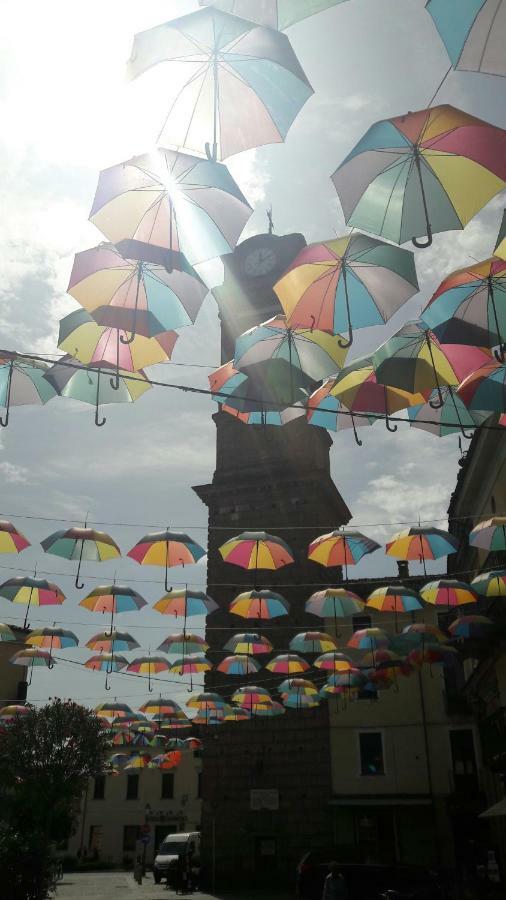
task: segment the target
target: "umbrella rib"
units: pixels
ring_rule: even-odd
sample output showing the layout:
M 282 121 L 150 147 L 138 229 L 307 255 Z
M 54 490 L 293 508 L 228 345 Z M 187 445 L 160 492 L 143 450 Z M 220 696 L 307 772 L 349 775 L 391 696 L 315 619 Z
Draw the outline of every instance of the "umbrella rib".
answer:
M 390 191 L 390 195 L 386 204 L 381 226 L 381 232 L 382 232 L 393 196 L 395 190 L 400 178 L 403 173 L 403 168 L 401 168 Z M 409 169 L 408 178 L 410 177 L 412 167 L 414 164 L 414 159 L 408 157 L 410 170 Z M 402 234 L 402 214 L 399 232 L 399 238 Z M 406 159 L 402 159 L 402 167 L 404 167 L 406 163 Z M 390 166 L 385 171 L 391 170 L 395 166 Z M 403 205 L 403 213 L 404 211 L 404 203 Z

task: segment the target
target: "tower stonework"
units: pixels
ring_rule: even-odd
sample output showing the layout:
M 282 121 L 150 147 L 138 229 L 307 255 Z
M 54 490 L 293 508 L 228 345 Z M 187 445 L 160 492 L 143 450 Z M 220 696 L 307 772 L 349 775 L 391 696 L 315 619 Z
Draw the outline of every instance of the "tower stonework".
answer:
M 288 642 L 298 631 L 323 628 L 325 623 L 304 611 L 304 602 L 316 589 L 332 583 L 337 574 L 307 560 L 307 544 L 320 533 L 347 523 L 352 515 L 331 479 L 329 453 L 332 442 L 326 430 L 309 426 L 303 417 L 281 427 L 247 425 L 220 411 L 213 417 L 217 427 L 217 461 L 212 483 L 193 488 L 209 509 L 208 560 L 208 591 L 220 606 L 207 622 L 208 655 L 215 666 L 224 658 L 223 644 L 235 633 L 252 630 L 268 636 L 274 647 L 273 655 L 288 652 Z M 203 805 L 202 832 L 203 864 L 210 877 L 214 871 L 217 883 L 238 882 L 293 883 L 295 864 L 311 842 L 331 843 L 331 821 L 328 801 L 331 794 L 330 739 L 327 705 L 311 710 L 289 710 L 281 717 L 207 727 L 204 736 L 202 791 Z M 258 235 L 245 241 L 224 259 L 225 281 L 215 293 L 219 307 L 222 332 L 222 363 L 233 358 L 235 340 L 242 332 L 283 311 L 272 287 L 306 243 L 301 234 L 283 236 Z M 277 571 L 252 573 L 223 562 L 218 549 L 227 539 L 245 530 L 263 530 L 285 539 L 292 550 L 296 562 Z M 229 613 L 229 603 L 238 593 L 256 586 L 274 588 L 290 602 L 290 615 L 266 622 L 245 620 Z M 227 697 L 243 683 L 259 683 L 274 692 L 282 679 L 263 668 L 256 677 L 230 677 L 213 669 L 206 677 L 206 689 L 218 691 Z M 256 657 L 263 667 L 269 656 Z

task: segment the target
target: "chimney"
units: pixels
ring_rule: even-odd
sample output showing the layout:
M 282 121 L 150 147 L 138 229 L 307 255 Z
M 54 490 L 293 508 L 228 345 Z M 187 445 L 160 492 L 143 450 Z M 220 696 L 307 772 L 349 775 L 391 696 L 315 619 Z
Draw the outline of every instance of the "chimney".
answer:
M 397 560 L 398 572 L 398 577 L 401 579 L 409 578 L 409 566 L 408 561 L 402 560 Z

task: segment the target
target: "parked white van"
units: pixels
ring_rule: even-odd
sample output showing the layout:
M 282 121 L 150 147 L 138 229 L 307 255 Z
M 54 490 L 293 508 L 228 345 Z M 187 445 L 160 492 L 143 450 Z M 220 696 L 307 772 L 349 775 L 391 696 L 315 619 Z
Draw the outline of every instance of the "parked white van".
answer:
M 155 883 L 159 884 L 164 877 L 168 884 L 174 882 L 178 863 L 178 858 L 192 852 L 192 863 L 193 879 L 198 878 L 200 871 L 200 832 L 181 832 L 168 834 L 161 844 L 153 865 L 153 874 Z

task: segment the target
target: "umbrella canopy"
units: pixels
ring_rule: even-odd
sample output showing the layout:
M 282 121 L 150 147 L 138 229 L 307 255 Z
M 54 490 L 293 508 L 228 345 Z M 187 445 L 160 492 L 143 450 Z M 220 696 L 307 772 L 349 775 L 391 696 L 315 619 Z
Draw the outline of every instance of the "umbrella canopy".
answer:
M 481 596 L 490 597 L 506 597 L 506 569 L 501 570 L 493 570 L 479 575 L 474 578 L 471 583 L 471 587 Z
M 184 617 L 206 615 L 211 613 L 216 610 L 218 606 L 213 599 L 206 594 L 201 592 L 192 590 L 188 588 L 171 590 L 153 605 L 153 609 L 162 614 L 176 617 Z
M 230 612 L 242 618 L 249 619 L 268 620 L 282 616 L 287 615 L 289 611 L 289 604 L 281 595 L 269 590 L 252 590 L 240 594 L 231 602 L 229 608 Z
M 46 627 L 32 630 L 25 640 L 25 643 L 32 646 L 50 650 L 57 649 L 67 649 L 78 646 L 79 641 L 76 635 L 71 631 L 60 628 L 52 627 Z
M 128 69 L 132 79 L 159 63 L 167 62 L 169 76 L 180 72 L 183 62 L 185 79 L 182 85 L 174 80 L 171 104 L 158 138 L 168 135 L 171 144 L 201 153 L 205 150 L 210 160 L 217 160 L 254 147 L 283 141 L 299 111 L 313 92 L 287 37 L 277 32 L 209 7 L 136 34 Z
M 241 707 L 251 710 L 260 707 L 270 706 L 272 703 L 272 697 L 267 689 L 253 685 L 250 685 L 242 687 L 235 691 L 231 698 L 232 702 Z
M 483 410 L 502 414 L 506 413 L 506 365 L 490 364 L 484 366 L 464 379 L 458 389 L 458 394 L 469 410 Z
M 289 675 L 293 675 L 307 671 L 310 667 L 308 663 L 301 657 L 296 654 L 281 654 L 270 660 L 265 666 L 268 670 L 277 674 L 281 673 Z
M 381 547 L 378 543 L 355 530 L 343 528 L 317 538 L 309 545 L 307 558 L 323 566 L 330 567 L 345 565 L 356 565 L 364 555 L 374 552 Z
M 111 653 L 102 653 L 102 654 L 90 657 L 84 664 L 86 668 L 96 671 L 111 673 L 120 671 L 128 665 L 128 661 L 125 657 Z
M 145 600 L 135 591 L 128 586 L 118 585 L 114 584 L 110 585 L 100 586 L 94 589 L 87 597 L 80 601 L 79 605 L 82 606 L 92 612 L 107 613 L 111 613 L 111 630 L 112 630 L 115 613 L 131 612 L 139 610 L 147 605 Z
M 299 21 L 345 1 L 346 0 L 259 0 L 218 0 L 199 0 L 200 6 L 212 6 L 223 11 L 252 21 L 259 25 L 282 30 Z
M 224 658 L 217 667 L 217 670 L 227 675 L 242 676 L 256 673 L 260 670 L 261 666 L 257 661 L 250 656 L 242 654 L 237 654 Z
M 452 65 L 455 69 L 506 76 L 506 62 L 503 43 L 506 26 L 506 3 L 502 0 L 466 0 L 465 4 L 458 0 L 428 0 L 426 7 L 433 19 L 450 58 Z
M 172 653 L 185 656 L 189 654 L 200 653 L 204 653 L 209 649 L 209 645 L 203 637 L 195 634 L 183 632 L 178 634 L 171 634 L 167 636 L 157 649 L 163 652 Z
M 478 615 L 460 615 L 450 624 L 448 630 L 453 638 L 462 639 L 482 639 L 487 637 L 495 630 L 495 625 L 493 621 L 486 616 Z
M 136 674 L 148 676 L 148 691 L 152 691 L 151 684 L 151 677 L 164 671 L 168 671 L 170 667 L 169 661 L 162 657 L 152 656 L 150 654 L 147 656 L 139 657 L 133 660 L 127 667 L 127 671 Z
M 506 170 L 506 134 L 503 130 L 448 105 L 443 105 L 380 121 L 374 124 L 337 169 L 333 177 L 347 223 L 400 244 L 411 239 L 417 248 L 431 245 L 433 233 L 463 228 L 477 212 L 505 186 Z M 417 240 L 426 235 L 425 241 Z
M 78 560 L 78 566 L 75 581 L 75 586 L 80 589 L 85 585 L 79 583 L 79 574 L 82 561 L 101 562 L 117 558 L 121 555 L 120 549 L 112 537 L 104 532 L 90 528 L 86 527 L 75 527 L 65 530 L 56 531 L 41 542 L 42 549 L 48 553 L 69 560 Z
M 402 585 L 389 585 L 375 590 L 369 595 L 366 602 L 366 606 L 384 612 L 392 612 L 399 613 L 414 612 L 423 608 L 423 605 L 420 600 L 420 595 L 415 591 Z
M 298 634 L 290 640 L 289 649 L 301 653 L 322 654 L 337 649 L 337 643 L 334 637 L 325 633 L 312 631 L 309 631 Z
M 195 656 L 183 657 L 174 661 L 170 666 L 170 673 L 182 676 L 186 674 L 193 675 L 210 671 L 213 667 L 209 660 L 204 656 Z
M 478 599 L 478 595 L 468 584 L 452 579 L 440 579 L 427 584 L 421 589 L 420 594 L 424 601 L 436 606 L 457 607 L 471 603 L 476 603 Z
M 311 680 L 300 678 L 288 678 L 280 684 L 278 690 L 281 695 L 291 694 L 309 696 L 316 696 L 318 693 L 318 689 Z
M 256 411 L 245 411 L 243 412 L 225 404 L 221 404 L 221 410 L 232 416 L 245 424 L 261 426 L 283 426 L 298 418 L 303 418 L 306 414 L 304 406 L 299 401 L 293 406 L 286 409 L 278 410 L 263 409 Z M 254 400 L 248 401 L 248 405 L 252 404 Z M 249 381 L 248 376 L 245 381 Z M 236 402 L 234 397 L 232 402 Z
M 253 210 L 236 184 L 225 165 L 177 151 L 159 148 L 151 154 L 138 156 L 101 172 L 91 213 L 89 218 L 114 244 L 125 239 L 131 239 L 183 253 L 192 265 L 232 252 Z
M 459 657 L 459 653 L 454 647 L 441 645 L 428 644 L 410 651 L 407 658 L 412 665 L 419 667 L 424 664 L 433 665 L 451 666 L 457 664 Z
M 274 718 L 285 714 L 286 708 L 280 703 L 276 701 L 272 701 L 270 705 L 258 705 L 253 708 L 252 712 L 255 717 L 266 718 Z
M 171 698 L 164 698 L 160 696 L 155 700 L 149 700 L 140 707 L 139 706 L 140 712 L 148 715 L 159 716 L 167 715 L 171 716 L 182 712 L 181 708 L 177 702 Z
M 162 770 L 169 770 L 175 768 L 180 764 L 182 757 L 182 753 L 178 750 L 174 750 L 169 752 L 153 757 L 149 763 L 149 767 L 158 768 Z
M 353 341 L 353 329 L 383 324 L 411 297 L 419 291 L 413 253 L 358 233 L 352 233 L 337 239 L 307 246 L 300 252 L 274 288 L 292 329 L 316 329 L 333 334 L 349 331 L 348 341 L 337 340 L 340 347 L 349 347 Z
M 440 389 L 440 393 L 443 403 L 439 405 L 439 395 L 437 390 L 432 392 L 427 402 L 420 405 L 408 408 L 408 414 L 409 420 L 412 427 L 427 431 L 440 437 L 459 432 L 466 438 L 472 437 L 472 431 L 469 435 L 465 429 L 475 429 L 476 423 L 465 405 L 452 387 L 447 386 Z
M 404 642 L 417 645 L 434 643 L 439 644 L 447 642 L 447 637 L 437 626 L 427 623 L 414 623 L 407 626 L 403 629 L 400 639 Z
M 271 653 L 273 649 L 271 642 L 264 636 L 254 633 L 243 633 L 235 635 L 228 640 L 224 646 L 225 650 L 230 651 L 236 654 L 245 654 L 250 655 Z
M 186 534 L 167 530 L 147 534 L 126 554 L 141 565 L 156 565 L 165 567 L 165 591 L 172 591 L 168 584 L 168 567 L 183 566 L 195 563 L 205 554 L 205 550 Z
M 95 708 L 95 711 L 98 716 L 109 719 L 119 718 L 121 719 L 125 719 L 129 717 L 133 719 L 134 715 L 132 709 L 126 704 L 114 700 L 110 702 L 106 701 Z
M 436 559 L 456 552 L 459 546 L 459 541 L 447 532 L 436 528 L 420 526 L 411 526 L 411 527 L 395 534 L 386 545 L 386 554 L 398 559 L 423 561 Z
M 372 627 L 356 630 L 346 644 L 350 648 L 361 650 L 372 651 L 388 648 L 389 638 L 386 632 L 380 628 Z
M 329 588 L 313 594 L 305 603 L 305 611 L 312 613 L 322 618 L 345 618 L 353 615 L 362 613 L 364 608 L 364 604 L 360 597 L 352 592 L 342 588 Z
M 247 721 L 251 719 L 251 714 L 250 710 L 239 707 L 226 704 L 224 712 L 224 722 L 230 721 L 232 722 Z
M 345 693 L 348 691 L 353 691 L 360 690 L 363 686 L 366 680 L 363 673 L 359 669 L 351 668 L 346 672 L 335 672 L 330 675 L 325 685 L 323 685 L 322 690 L 325 694 Z
M 0 643 L 5 642 L 16 641 L 16 637 L 15 635 L 9 626 L 3 623 L 0 623 Z
M 5 520 L 0 520 L 0 553 L 19 553 L 31 545 L 29 541 L 21 534 L 13 524 Z
M 27 606 L 23 627 L 26 627 L 30 606 L 36 606 L 60 605 L 65 601 L 65 596 L 57 585 L 49 582 L 44 579 L 39 579 L 26 576 L 19 576 L 6 580 L 0 587 L 0 596 L 15 604 L 26 604 Z
M 225 702 L 222 696 L 215 692 L 204 692 L 193 696 L 187 701 L 186 705 L 191 709 L 198 709 L 199 711 L 208 710 L 223 710 Z
M 281 538 L 262 532 L 244 532 L 226 542 L 218 549 L 224 561 L 238 566 L 244 569 L 256 571 L 260 569 L 271 570 L 276 570 L 294 562 L 291 550 Z
M 506 517 L 496 516 L 481 522 L 472 529 L 469 535 L 469 545 L 491 552 L 506 550 Z
M 11 406 L 44 404 L 55 396 L 56 390 L 44 377 L 49 368 L 46 363 L 26 357 L 19 357 L 14 353 L 1 350 L 0 355 L 0 406 L 4 407 L 6 411 L 4 417 L 0 417 L 0 425 L 4 427 L 8 425 Z
M 362 442 L 358 437 L 356 429 L 363 426 L 370 426 L 376 421 L 375 417 L 364 415 L 354 416 L 333 393 L 337 379 L 330 377 L 318 389 L 311 394 L 307 402 L 307 419 L 309 424 L 335 431 L 340 431 L 352 428 L 354 433 L 356 443 L 362 447 Z
M 348 672 L 351 668 L 351 660 L 345 654 L 338 652 L 333 651 L 322 654 L 314 661 L 314 665 L 316 668 L 334 672 Z
M 134 770 L 147 768 L 151 762 L 151 756 L 146 753 L 142 754 L 135 754 L 129 757 L 127 761 L 123 766 L 125 770 Z
M 278 358 L 249 367 L 248 374 L 237 370 L 233 361 L 226 363 L 208 377 L 214 400 L 228 413 L 250 424 L 273 425 L 283 425 L 294 419 L 304 416 L 307 393 L 315 386 L 310 377 L 284 359 Z
M 493 257 L 482 262 L 473 262 L 468 266 L 452 273 L 441 283 L 422 313 L 423 320 L 442 342 L 491 348 L 506 343 L 506 261 Z
M 254 367 L 263 364 L 267 367 L 272 361 L 281 360 L 292 368 L 298 369 L 315 381 L 319 381 L 342 368 L 346 357 L 346 349 L 341 346 L 342 342 L 340 337 L 308 326 L 294 328 L 287 321 L 286 316 L 278 315 L 240 335 L 235 344 L 234 365 L 237 369 L 246 373 L 254 371 Z
M 128 632 L 121 632 L 114 629 L 108 632 L 103 632 L 96 635 L 91 638 L 86 642 L 86 646 L 90 649 L 95 651 L 108 653 L 109 652 L 114 653 L 117 651 L 128 651 L 139 647 L 138 643 Z
M 19 665 L 29 668 L 30 674 L 26 684 L 31 685 L 34 667 L 45 667 L 51 669 L 55 666 L 55 661 L 48 652 L 32 647 L 19 651 L 10 658 L 9 662 L 14 665 Z
M 150 363 L 149 346 L 152 354 L 160 355 L 160 361 L 170 356 L 175 342 L 175 335 L 164 337 L 164 333 L 194 323 L 208 290 L 196 271 L 180 252 L 158 250 L 149 244 L 127 240 L 119 243 L 123 253 L 112 244 L 102 244 L 95 248 L 76 254 L 67 292 L 77 300 L 99 325 L 124 330 L 148 338 L 161 335 L 159 348 L 153 343 L 147 345 L 141 340 L 136 340 L 129 354 L 125 344 L 126 338 L 122 335 L 120 367 L 130 369 L 130 355 L 137 364 L 133 366 L 134 371 Z M 110 347 L 111 336 L 102 337 L 101 351 L 104 345 L 116 365 L 115 346 Z M 62 348 L 75 355 L 71 344 Z M 132 260 L 124 257 L 128 252 L 136 255 Z
M 30 705 L 10 704 L 0 708 L 0 720 L 13 720 L 17 717 L 25 716 L 30 713 L 31 709 Z
M 296 709 L 300 710 L 301 709 L 315 708 L 319 706 L 319 700 L 318 696 L 308 696 L 301 694 L 285 694 L 283 697 L 283 705 L 287 708 Z

